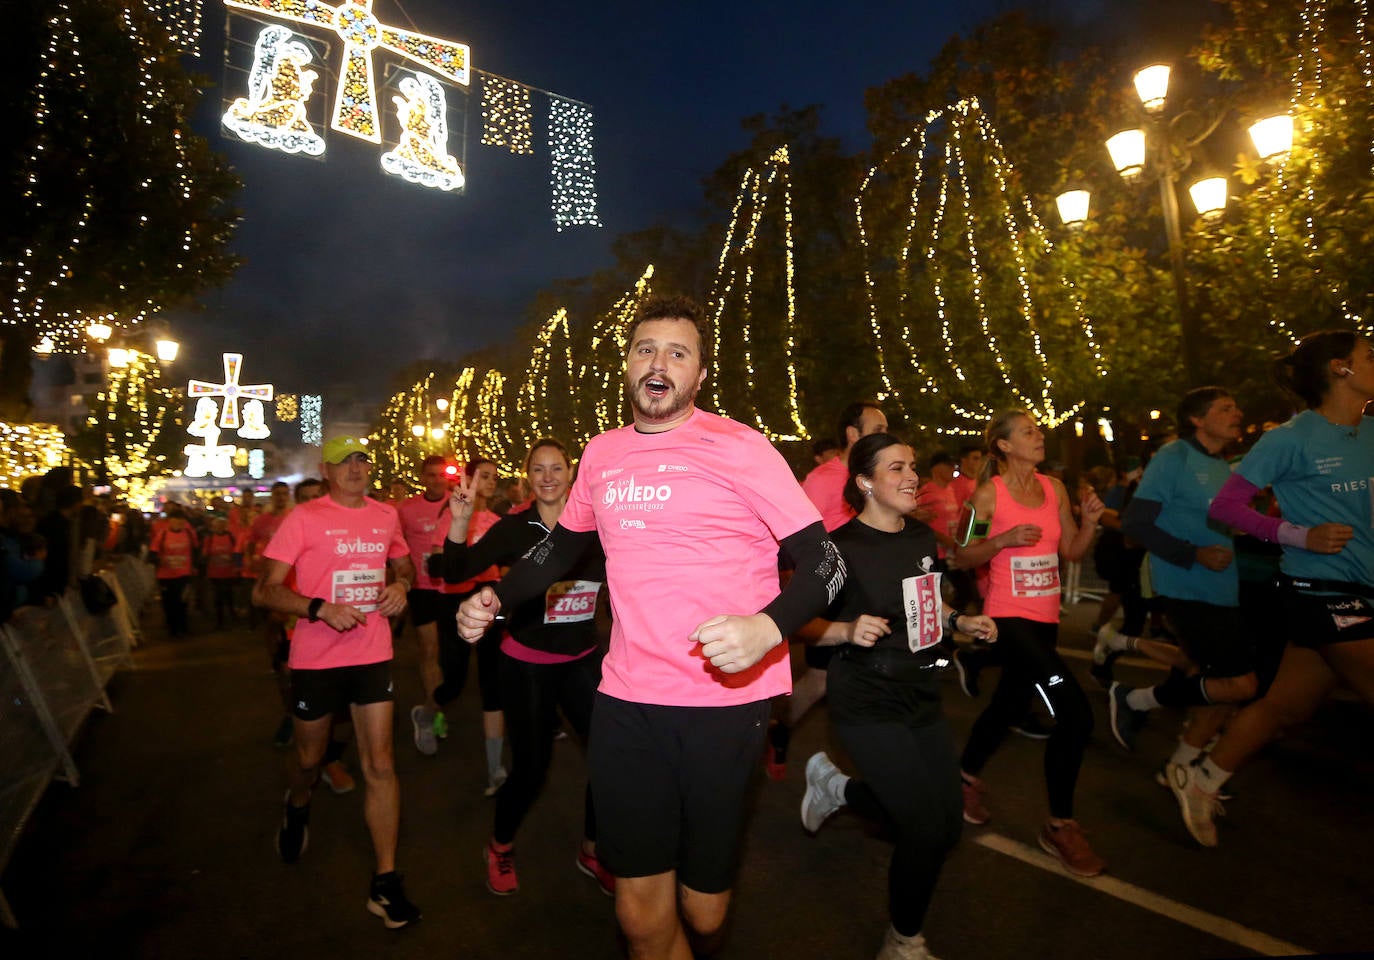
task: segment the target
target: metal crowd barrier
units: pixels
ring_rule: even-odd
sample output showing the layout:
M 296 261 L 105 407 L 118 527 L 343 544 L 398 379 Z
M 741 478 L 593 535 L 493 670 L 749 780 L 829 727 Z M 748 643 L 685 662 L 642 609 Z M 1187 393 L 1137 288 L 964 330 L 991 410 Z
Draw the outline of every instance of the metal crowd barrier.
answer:
M 131 557 L 124 557 L 100 575 L 114 591 L 118 601 L 106 614 L 91 616 L 77 592 L 70 589 L 53 607 L 21 607 L 0 630 L 0 671 L 0 791 L 0 876 L 6 867 L 26 823 L 50 782 L 56 777 L 76 787 L 80 775 L 71 750 L 74 739 L 92 709 L 114 710 L 105 688 L 116 670 L 132 664 L 131 650 L 140 640 L 138 625 L 140 611 L 156 590 L 151 568 Z M 0 889 L 0 921 L 13 929 L 17 921 Z

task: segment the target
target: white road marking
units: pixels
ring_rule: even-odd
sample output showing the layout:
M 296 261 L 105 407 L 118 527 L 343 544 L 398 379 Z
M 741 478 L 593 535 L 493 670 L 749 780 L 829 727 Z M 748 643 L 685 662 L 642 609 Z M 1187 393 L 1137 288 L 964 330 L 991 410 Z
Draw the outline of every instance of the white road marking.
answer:
M 1281 957 L 1313 954 L 1311 950 L 1279 939 L 1237 923 L 1176 901 L 1109 875 L 1087 878 L 1080 878 L 1067 873 L 1056 859 L 1043 851 L 995 833 L 981 833 L 972 842 L 984 847 L 1199 930 L 1207 934 L 1236 944 L 1265 956 Z

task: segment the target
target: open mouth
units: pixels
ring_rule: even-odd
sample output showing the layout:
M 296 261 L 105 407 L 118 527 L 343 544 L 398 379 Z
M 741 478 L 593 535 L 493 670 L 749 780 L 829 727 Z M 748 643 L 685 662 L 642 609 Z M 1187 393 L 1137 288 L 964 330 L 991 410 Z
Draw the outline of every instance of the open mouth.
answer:
M 661 399 L 667 397 L 671 391 L 671 386 L 668 381 L 655 376 L 651 376 L 644 379 L 641 383 L 644 390 L 651 399 Z

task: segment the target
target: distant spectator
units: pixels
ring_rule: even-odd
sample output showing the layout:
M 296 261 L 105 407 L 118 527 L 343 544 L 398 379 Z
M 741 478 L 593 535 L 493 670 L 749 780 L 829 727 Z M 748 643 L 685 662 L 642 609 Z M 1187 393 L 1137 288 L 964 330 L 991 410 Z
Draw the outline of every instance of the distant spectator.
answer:
M 70 586 L 75 584 L 77 569 L 75 552 L 78 545 L 76 519 L 83 503 L 83 493 L 80 487 L 68 486 L 57 492 L 54 511 L 38 519 L 36 530 L 46 542 L 47 550 L 43 572 L 34 586 L 33 593 L 34 600 L 58 597 Z

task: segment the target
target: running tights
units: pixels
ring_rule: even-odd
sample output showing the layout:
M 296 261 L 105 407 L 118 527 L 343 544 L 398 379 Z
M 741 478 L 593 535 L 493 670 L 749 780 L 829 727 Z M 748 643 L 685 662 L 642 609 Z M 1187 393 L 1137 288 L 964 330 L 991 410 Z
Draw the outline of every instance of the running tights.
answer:
M 1092 732 L 1093 718 L 1090 704 L 1080 686 L 1055 649 L 1059 625 L 1020 618 L 995 618 L 999 636 L 994 646 L 1003 665 L 1001 677 L 989 703 L 973 725 L 960 764 L 966 773 L 978 775 L 1006 736 L 1010 725 L 1023 719 L 1034 698 L 1040 698 L 1053 715 L 1054 727 L 1045 747 L 1044 770 L 1052 818 L 1072 819 L 1074 792 L 1084 753 Z
M 897 840 L 889 869 L 889 909 L 893 927 L 906 937 L 920 933 L 943 862 L 960 837 L 962 810 L 959 774 L 950 731 L 943 717 L 930 724 L 915 728 L 899 722 L 834 725 L 835 732 L 863 778 L 849 780 L 844 799 L 853 812 L 891 828 Z
M 443 612 L 437 620 L 440 663 L 443 680 L 434 693 L 435 702 L 441 707 L 457 699 L 465 687 L 473 646 L 458 636 L 455 615 Z M 502 711 L 500 669 L 503 656 L 499 650 L 503 630 L 493 629 L 486 632 L 475 644 L 481 707 L 484 712 Z
M 494 839 L 499 844 L 511 844 L 519 827 L 544 784 L 552 758 L 553 738 L 557 728 L 559 708 L 585 744 L 589 730 L 593 703 L 600 676 L 601 654 L 595 651 L 577 660 L 555 664 L 535 664 L 500 654 L 500 672 L 507 736 L 511 750 L 512 765 L 508 778 L 496 795 Z M 584 807 L 584 835 L 587 840 L 596 840 L 596 828 L 590 789 L 586 791 Z

